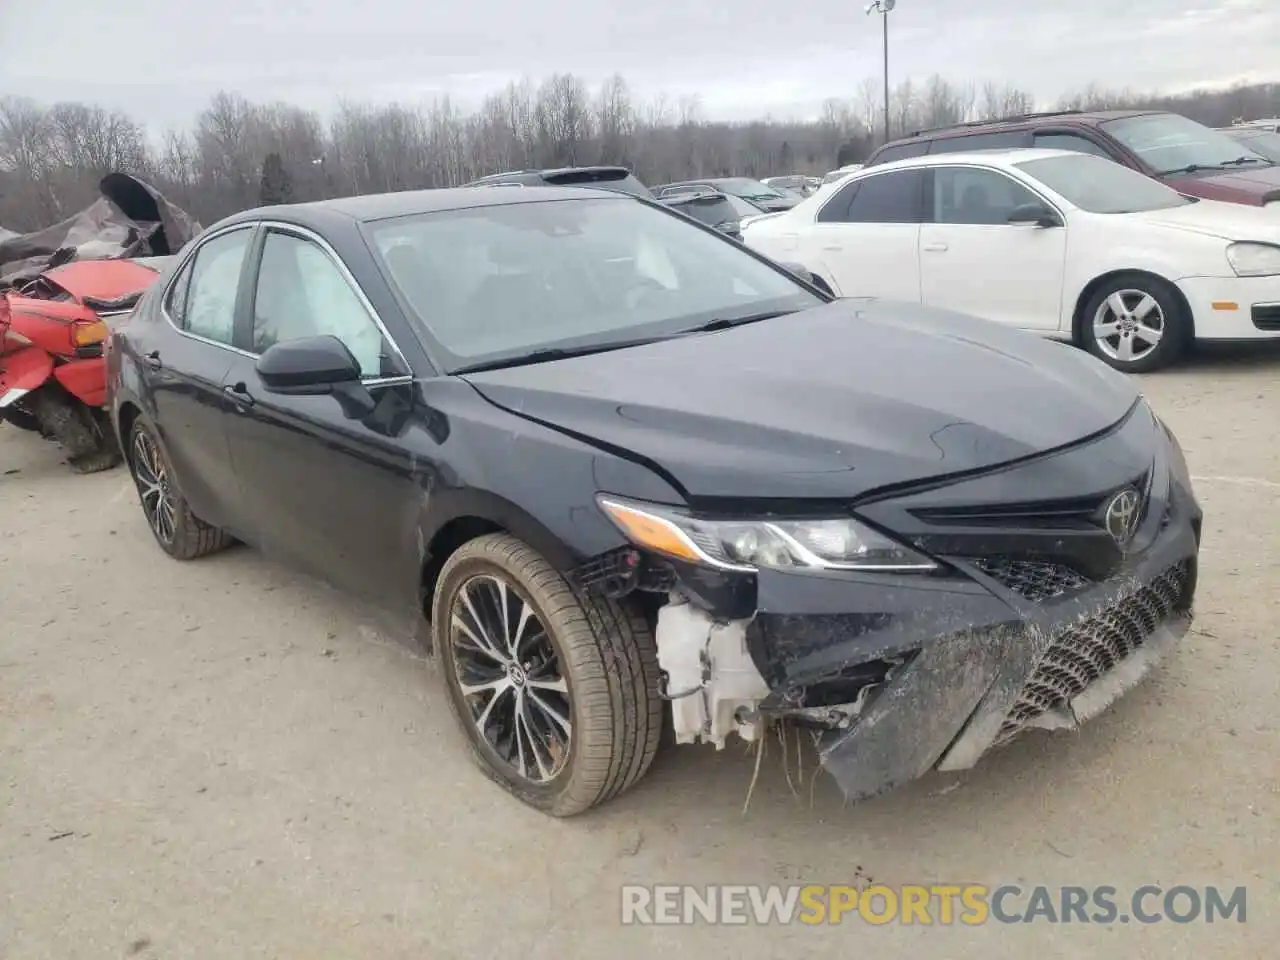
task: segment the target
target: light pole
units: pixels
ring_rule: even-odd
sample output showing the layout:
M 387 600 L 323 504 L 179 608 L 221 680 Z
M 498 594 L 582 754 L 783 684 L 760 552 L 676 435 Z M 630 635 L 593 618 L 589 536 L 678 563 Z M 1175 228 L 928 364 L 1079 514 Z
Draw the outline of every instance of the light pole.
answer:
M 890 138 L 890 100 L 888 59 L 889 55 L 888 38 L 888 14 L 896 7 L 896 0 L 874 0 L 865 8 L 865 13 L 869 15 L 873 12 L 879 12 L 882 16 L 883 40 L 883 80 L 884 102 L 884 139 L 887 144 Z

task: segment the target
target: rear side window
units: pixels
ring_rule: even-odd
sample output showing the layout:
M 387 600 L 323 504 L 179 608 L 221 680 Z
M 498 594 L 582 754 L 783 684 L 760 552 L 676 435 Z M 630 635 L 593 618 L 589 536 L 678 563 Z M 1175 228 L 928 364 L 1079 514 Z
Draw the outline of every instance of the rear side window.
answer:
M 185 327 L 186 309 L 187 300 L 194 259 L 185 264 L 170 289 L 163 305 L 165 310 L 174 323 L 181 328 Z
M 204 243 L 196 253 L 186 298 L 182 328 L 198 336 L 228 345 L 233 343 L 235 306 L 243 264 L 253 233 L 251 228 L 242 228 L 218 236 Z
M 1081 135 L 1070 133 L 1037 133 L 1034 137 L 1034 146 L 1038 148 L 1061 149 L 1099 156 L 1108 159 L 1113 159 L 1106 149 L 1097 143 Z
M 867 177 L 845 186 L 821 211 L 818 218 L 822 222 L 865 223 L 920 223 L 924 177 L 921 170 L 906 170 Z
M 874 158 L 873 163 L 880 164 L 924 155 L 927 151 L 929 145 L 927 141 L 908 141 L 897 144 L 891 144 L 882 149 Z
M 929 151 L 930 155 L 949 153 L 1006 149 L 1010 149 L 1029 145 L 1030 135 L 1025 131 L 1006 131 L 1006 132 L 974 134 L 934 140 Z

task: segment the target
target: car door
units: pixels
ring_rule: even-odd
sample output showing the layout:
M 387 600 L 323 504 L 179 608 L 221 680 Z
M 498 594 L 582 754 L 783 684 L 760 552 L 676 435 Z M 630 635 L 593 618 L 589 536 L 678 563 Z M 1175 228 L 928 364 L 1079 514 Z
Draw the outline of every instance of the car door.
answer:
M 930 214 L 920 233 L 920 278 L 923 303 L 964 312 L 1020 328 L 1051 332 L 1059 329 L 1068 234 L 1067 226 L 1045 227 L 1007 221 L 1014 208 L 1033 203 L 1051 207 L 1046 200 L 1002 171 L 982 166 L 960 165 L 933 167 L 928 192 Z
M 250 288 L 240 340 L 244 349 L 226 378 L 225 388 L 236 413 L 228 420 L 231 459 L 253 517 L 251 538 L 264 552 L 397 612 L 418 601 L 417 524 L 426 473 L 400 442 L 413 406 L 414 387 L 408 363 L 379 322 L 368 300 L 332 248 L 307 231 L 281 226 L 263 227 L 247 282 Z M 372 413 L 345 408 L 336 396 L 297 396 L 268 393 L 256 373 L 255 358 L 278 341 L 327 334 L 337 336 L 352 351 L 364 373 L 362 381 L 375 404 Z
M 919 242 L 924 176 L 921 169 L 908 169 L 874 173 L 855 180 L 836 192 L 818 212 L 801 243 L 805 265 L 814 264 L 834 280 L 842 297 L 873 297 L 914 302 L 920 301 Z
M 238 484 L 230 462 L 226 419 L 232 408 L 222 390 L 224 378 L 238 356 L 234 343 L 234 321 L 255 227 L 249 223 L 203 238 L 166 289 L 158 305 L 162 321 L 131 331 L 131 348 L 137 355 L 145 394 L 150 400 L 150 414 L 191 510 L 207 522 L 239 533 L 244 519 L 239 509 Z

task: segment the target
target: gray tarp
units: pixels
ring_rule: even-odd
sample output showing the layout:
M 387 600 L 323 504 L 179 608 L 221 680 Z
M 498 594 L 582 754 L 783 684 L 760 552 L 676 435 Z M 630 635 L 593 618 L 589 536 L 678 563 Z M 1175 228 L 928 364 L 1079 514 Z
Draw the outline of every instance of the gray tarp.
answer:
M 32 233 L 18 234 L 0 228 L 0 288 L 20 284 L 52 266 L 73 260 L 108 259 L 174 254 L 200 231 L 200 225 L 152 186 L 129 174 L 111 173 L 99 182 L 100 198 L 83 211 L 57 224 Z

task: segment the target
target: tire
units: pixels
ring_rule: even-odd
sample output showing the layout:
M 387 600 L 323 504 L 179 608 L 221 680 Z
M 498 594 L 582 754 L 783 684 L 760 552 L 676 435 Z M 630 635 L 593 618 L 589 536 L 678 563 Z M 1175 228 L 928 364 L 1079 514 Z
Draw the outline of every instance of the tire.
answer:
M 1133 273 L 1116 275 L 1100 286 L 1086 304 L 1081 317 L 1080 335 L 1084 348 L 1115 369 L 1131 373 L 1144 373 L 1171 365 L 1184 354 L 1192 338 L 1192 322 L 1184 303 L 1170 283 L 1149 275 Z M 1158 328 L 1159 340 L 1152 345 L 1148 336 Z M 1113 331 L 1104 337 L 1101 330 Z
M 31 417 L 42 435 L 59 443 L 67 453 L 70 465 L 78 473 L 93 473 L 112 468 L 121 462 L 118 446 L 102 411 L 88 407 L 54 383 L 48 383 L 27 398 Z
M 117 466 L 122 462 L 123 458 L 108 416 L 101 410 L 88 411 L 96 429 L 99 441 L 97 450 L 71 458 L 69 462 L 75 471 L 81 474 L 87 474 L 105 471 Z
M 613 798 L 634 785 L 650 767 L 660 741 L 663 714 L 655 640 L 647 622 L 637 611 L 611 600 L 578 594 L 533 548 L 509 534 L 494 533 L 469 541 L 450 556 L 440 573 L 432 601 L 432 638 L 452 709 L 483 772 L 522 801 L 557 818 L 575 815 Z M 516 633 L 518 657 L 510 658 L 510 642 L 491 640 L 505 618 L 507 637 Z M 498 616 L 505 591 L 507 617 Z M 464 694 L 463 681 L 478 689 Z M 527 604 L 530 621 L 522 619 Z
M 144 516 L 160 547 L 174 559 L 190 560 L 224 549 L 235 541 L 228 533 L 199 519 L 190 509 L 173 479 L 174 473 L 161 447 L 148 427 L 138 418 L 130 431 L 128 464 L 138 490 Z

